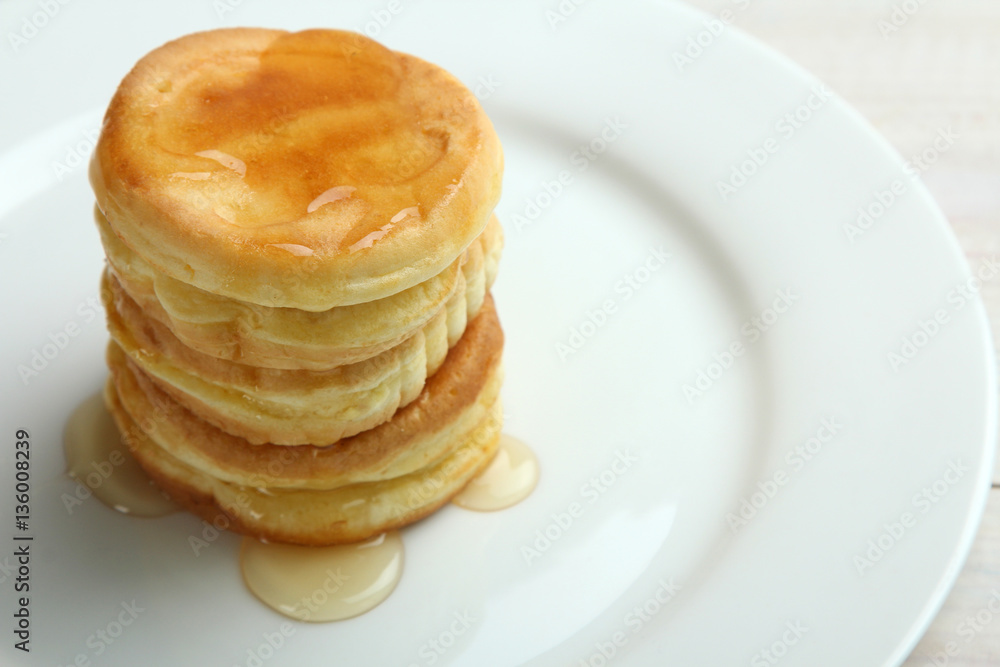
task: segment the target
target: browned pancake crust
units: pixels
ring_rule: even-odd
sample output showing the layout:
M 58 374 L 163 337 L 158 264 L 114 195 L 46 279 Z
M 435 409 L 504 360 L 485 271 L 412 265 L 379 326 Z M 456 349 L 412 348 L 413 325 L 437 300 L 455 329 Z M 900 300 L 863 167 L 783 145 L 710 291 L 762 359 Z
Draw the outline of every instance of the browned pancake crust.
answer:
M 239 484 L 275 488 L 329 489 L 351 484 L 374 481 L 418 470 L 447 454 L 454 439 L 480 421 L 499 396 L 503 336 L 491 297 L 487 298 L 479 315 L 470 322 L 462 339 L 451 349 L 439 371 L 428 380 L 417 399 L 397 412 L 387 423 L 325 447 L 311 446 L 252 445 L 244 439 L 226 433 L 197 417 L 160 389 L 112 343 L 109 347 L 108 359 L 117 392 L 124 407 L 137 423 L 151 425 L 145 431 L 159 446 L 192 467 L 217 478 Z
M 449 266 L 484 228 L 499 198 L 503 159 L 497 134 L 472 92 L 446 71 L 416 57 L 391 51 L 360 34 L 331 30 L 286 31 L 238 28 L 190 34 L 146 54 L 123 80 L 109 106 L 90 171 L 98 204 L 117 236 L 161 272 L 209 292 L 260 305 L 317 311 L 380 299 L 427 280 Z
M 180 505 L 221 529 L 227 529 L 263 540 L 310 546 L 322 546 L 360 541 L 419 520 L 438 509 L 488 466 L 497 450 L 501 426 L 501 411 L 498 403 L 475 429 L 456 440 L 453 453 L 442 460 L 405 476 L 373 483 L 358 484 L 327 491 L 275 491 L 223 482 L 187 466 L 153 443 L 133 421 L 120 402 L 115 386 L 109 379 L 105 392 L 106 403 L 122 432 L 135 434 L 128 441 L 134 457 L 154 481 Z

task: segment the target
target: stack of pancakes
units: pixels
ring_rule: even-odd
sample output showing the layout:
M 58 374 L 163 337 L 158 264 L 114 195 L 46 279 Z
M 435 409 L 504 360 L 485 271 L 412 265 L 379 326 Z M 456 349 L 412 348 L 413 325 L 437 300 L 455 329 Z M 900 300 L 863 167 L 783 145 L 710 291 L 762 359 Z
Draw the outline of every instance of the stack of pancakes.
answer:
M 98 226 L 107 258 L 102 290 L 109 328 L 107 404 L 142 468 L 177 502 L 209 521 L 262 539 L 315 546 L 356 541 L 417 520 L 443 505 L 492 460 L 499 438 L 502 334 L 489 292 L 502 248 L 502 231 L 492 211 L 499 197 L 503 155 L 494 130 L 471 92 L 440 68 L 347 31 L 228 29 L 190 35 L 151 52 L 124 79 L 108 109 L 91 168 Z

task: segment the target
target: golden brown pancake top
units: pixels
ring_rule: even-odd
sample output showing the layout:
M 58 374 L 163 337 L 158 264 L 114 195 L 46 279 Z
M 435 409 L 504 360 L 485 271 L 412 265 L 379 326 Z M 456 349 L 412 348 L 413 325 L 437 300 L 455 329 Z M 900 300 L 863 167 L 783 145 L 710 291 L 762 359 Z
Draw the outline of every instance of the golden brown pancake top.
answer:
M 484 227 L 499 196 L 502 156 L 494 130 L 471 92 L 444 70 L 417 58 L 390 50 L 359 34 L 333 30 L 312 30 L 296 33 L 257 29 L 227 29 L 189 35 L 150 52 L 124 79 L 109 107 L 90 174 L 99 205 L 117 236 L 161 271 L 210 292 L 264 305 L 317 310 L 383 298 L 429 278 L 449 265 Z

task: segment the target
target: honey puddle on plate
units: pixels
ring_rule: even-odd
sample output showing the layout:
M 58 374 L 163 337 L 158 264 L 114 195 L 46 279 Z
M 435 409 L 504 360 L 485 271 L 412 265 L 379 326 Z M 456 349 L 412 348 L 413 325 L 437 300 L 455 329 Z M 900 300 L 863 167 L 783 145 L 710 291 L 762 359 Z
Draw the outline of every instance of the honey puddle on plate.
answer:
M 82 503 L 91 493 L 104 504 L 120 512 L 139 517 L 161 517 L 180 510 L 148 477 L 132 456 L 124 442 L 114 421 L 104 404 L 102 393 L 98 392 L 77 407 L 67 421 L 64 432 L 64 448 L 68 475 L 90 490 L 78 489 L 75 498 Z
M 403 543 L 398 531 L 390 531 L 364 542 L 326 547 L 311 547 L 262 542 L 248 537 L 243 540 L 240 557 L 243 579 L 248 588 L 264 603 L 282 614 L 301 621 L 322 622 L 341 620 L 357 616 L 377 606 L 394 590 L 401 576 L 403 564 Z
M 245 536 L 241 547 L 240 562 L 243 579 L 248 589 L 262 602 L 280 613 L 300 621 L 325 622 L 347 619 L 365 613 L 385 600 L 397 585 L 403 570 L 403 544 L 399 531 L 391 531 L 363 542 L 326 547 L 309 547 L 263 542 Z M 131 516 L 154 517 L 168 515 L 179 509 L 151 481 L 132 457 L 103 401 L 101 392 L 85 400 L 73 413 L 65 425 L 64 442 L 68 473 L 104 504 Z M 471 482 L 453 501 L 457 506 L 478 511 L 493 511 L 512 506 L 530 495 L 539 480 L 538 460 L 525 443 L 510 436 L 502 435 L 495 458 L 487 469 Z
M 531 494 L 537 484 L 539 476 L 539 466 L 537 458 L 529 447 L 521 441 L 502 433 L 496 456 L 486 470 L 473 480 L 453 499 L 453 503 L 465 509 L 480 511 L 494 511 L 507 508 L 518 503 Z

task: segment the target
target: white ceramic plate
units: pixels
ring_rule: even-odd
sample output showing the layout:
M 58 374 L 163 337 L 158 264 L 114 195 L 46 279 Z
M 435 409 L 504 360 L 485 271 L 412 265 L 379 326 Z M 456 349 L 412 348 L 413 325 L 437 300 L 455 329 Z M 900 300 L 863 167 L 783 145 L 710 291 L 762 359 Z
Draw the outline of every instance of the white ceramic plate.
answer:
M 605 665 L 748 665 L 896 665 L 907 655 L 943 600 L 968 551 L 984 503 L 995 435 L 993 357 L 981 302 L 960 290 L 971 275 L 943 217 L 918 180 L 862 118 L 801 71 L 732 28 L 674 3 L 397 2 L 346 6 L 228 0 L 118 5 L 94 0 L 43 11 L 37 2 L 4 3 L 5 23 L 28 37 L 2 52 L 2 74 L 11 92 L 0 128 L 0 264 L 4 266 L 3 430 L 0 526 L 11 535 L 14 432 L 29 428 L 33 445 L 32 653 L 14 652 L 9 629 L 2 650 L 5 664 L 193 665 Z M 179 34 L 224 25 L 353 27 L 446 67 L 478 91 L 503 140 L 507 159 L 502 214 L 508 241 L 495 294 L 507 333 L 507 430 L 534 445 L 544 474 L 533 497 L 509 511 L 482 515 L 450 507 L 405 532 L 406 570 L 397 591 L 372 613 L 338 624 L 289 626 L 245 591 L 237 569 L 237 536 L 223 534 L 196 558 L 187 540 L 203 526 L 185 514 L 157 520 L 130 520 L 91 500 L 69 513 L 60 498 L 75 487 L 63 474 L 60 429 L 71 408 L 102 384 L 104 328 L 92 306 L 102 261 L 83 167 L 100 114 L 119 79 L 142 53 Z M 17 371 L 71 324 L 80 329 L 26 384 Z M 111 643 L 97 636 L 132 602 L 143 610 Z M 3 570 L 3 616 L 11 625 L 13 576 Z M 847 233 L 862 207 L 874 216 L 861 235 Z M 745 2 L 733 2 L 730 16 L 737 24 Z

